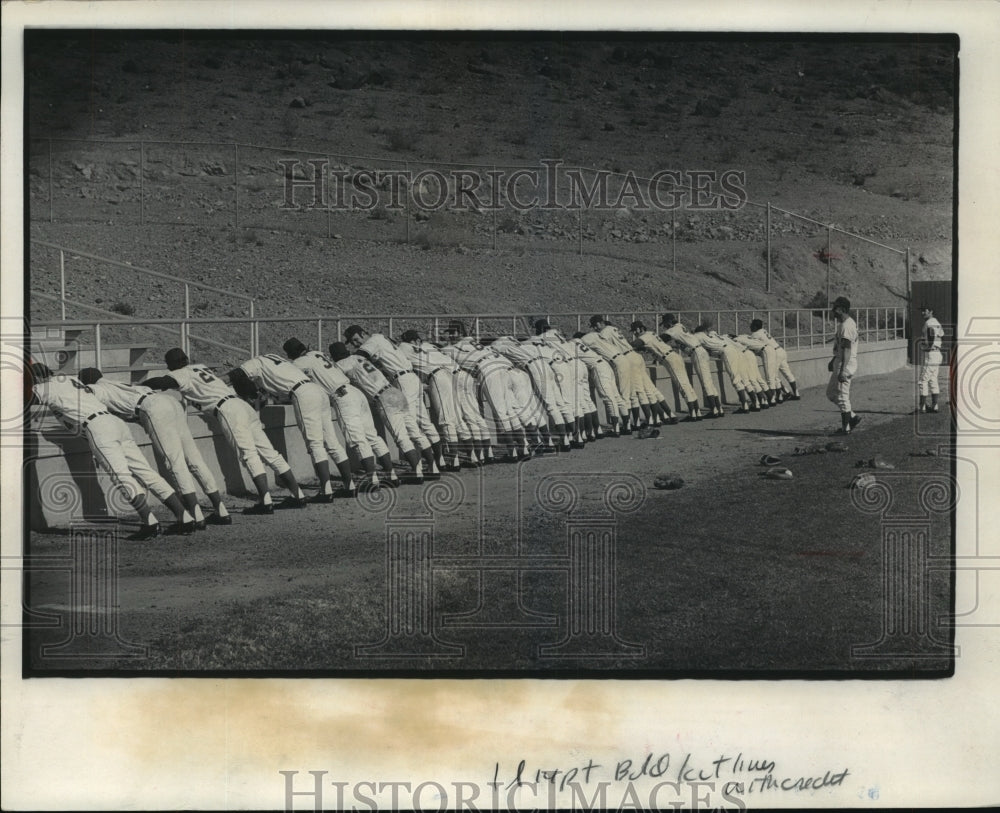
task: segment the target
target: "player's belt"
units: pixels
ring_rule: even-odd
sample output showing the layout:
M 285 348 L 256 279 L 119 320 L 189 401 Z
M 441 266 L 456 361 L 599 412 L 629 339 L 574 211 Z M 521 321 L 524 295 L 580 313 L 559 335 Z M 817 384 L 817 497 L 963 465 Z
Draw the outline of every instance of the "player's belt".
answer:
M 614 359 L 622 356 L 626 354 L 625 353 L 624 351 L 616 354 L 611 357 L 611 360 L 615 360 Z
M 139 412 L 139 408 L 146 398 L 148 398 L 151 393 L 146 393 L 141 396 L 137 401 L 135 405 L 135 413 L 138 417 Z
M 290 394 L 293 393 L 300 387 L 304 384 L 308 383 L 309 379 L 305 379 L 298 382 L 290 389 Z
M 427 373 L 427 377 L 433 377 L 437 372 L 448 369 L 444 366 L 440 366 L 436 368 Z
M 99 411 L 90 415 L 83 421 L 81 425 L 81 429 L 85 429 L 91 421 L 97 417 L 112 414 L 107 411 Z
M 379 391 L 372 397 L 377 399 L 382 394 L 387 390 L 391 388 L 391 385 L 387 385 L 379 390 Z
M 219 412 L 219 410 L 224 403 L 236 397 L 235 395 L 227 395 L 221 399 L 217 402 L 214 408 L 213 414 L 217 417 Z

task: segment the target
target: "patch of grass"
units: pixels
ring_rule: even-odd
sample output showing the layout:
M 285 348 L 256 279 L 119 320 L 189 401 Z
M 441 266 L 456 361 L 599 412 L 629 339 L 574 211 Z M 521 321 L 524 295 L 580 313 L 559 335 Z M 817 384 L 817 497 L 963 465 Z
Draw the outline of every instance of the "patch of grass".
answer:
M 386 145 L 391 152 L 406 152 L 415 150 L 419 145 L 421 141 L 421 136 L 413 127 L 406 127 L 402 128 L 393 128 L 386 131 Z

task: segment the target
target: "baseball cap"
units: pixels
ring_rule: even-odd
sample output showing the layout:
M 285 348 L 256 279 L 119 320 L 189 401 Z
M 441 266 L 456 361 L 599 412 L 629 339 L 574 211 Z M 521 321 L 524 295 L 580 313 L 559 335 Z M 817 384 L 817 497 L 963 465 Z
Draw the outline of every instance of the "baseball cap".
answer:
M 923 311 L 924 310 L 933 311 L 933 306 L 929 305 L 931 304 L 924 303 L 919 306 L 919 310 Z
M 172 348 L 166 352 L 164 359 L 167 365 L 168 369 L 173 370 L 181 368 L 187 365 L 189 361 L 188 357 L 181 348 Z
M 346 344 L 342 342 L 334 342 L 329 345 L 329 356 L 335 361 L 349 357 L 350 353 L 347 348 Z
M 294 337 L 288 339 L 283 345 L 283 350 L 289 358 L 293 359 L 297 358 L 306 352 L 307 348 L 301 341 Z
M 630 330 L 634 332 L 641 332 L 646 330 L 645 325 L 640 321 L 633 321 L 630 326 Z
M 832 308 L 837 308 L 839 307 L 845 310 L 850 310 L 850 301 L 845 297 L 839 297 L 834 300 Z
M 448 333 L 454 333 L 460 336 L 466 336 L 466 330 L 464 322 L 457 320 L 450 321 L 446 331 Z
M 539 319 L 534 322 L 534 328 L 538 334 L 542 333 L 549 330 L 550 328 L 549 322 L 545 319 Z
M 348 326 L 344 332 L 345 339 L 348 341 L 356 334 L 364 332 L 363 328 L 360 325 L 353 324 Z
M 761 329 L 763 326 L 763 321 L 759 319 L 755 319 L 751 321 L 750 326 L 751 331 L 755 331 Z
M 101 379 L 103 376 L 102 372 L 96 368 L 90 367 L 80 370 L 78 376 L 79 380 L 86 385 L 92 384 Z
M 595 314 L 590 318 L 589 323 L 592 326 L 596 325 L 599 322 L 605 322 L 605 319 L 603 315 Z
M 412 329 L 404 331 L 400 338 L 401 338 L 401 341 L 407 342 L 411 342 L 418 341 L 420 338 L 418 331 Z

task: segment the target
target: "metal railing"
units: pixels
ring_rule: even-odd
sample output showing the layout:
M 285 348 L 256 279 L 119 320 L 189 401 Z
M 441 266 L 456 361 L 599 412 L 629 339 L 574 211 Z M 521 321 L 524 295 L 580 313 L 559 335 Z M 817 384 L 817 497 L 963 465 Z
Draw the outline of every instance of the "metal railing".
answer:
M 228 298 L 247 302 L 251 320 L 255 315 L 255 298 L 240 293 L 192 280 L 119 261 L 38 239 L 32 239 L 30 244 L 57 250 L 59 255 L 59 272 L 60 294 L 58 298 L 35 292 L 31 296 L 39 296 L 46 299 L 55 299 L 60 302 L 62 320 L 66 320 L 66 306 L 71 305 L 95 310 L 114 317 L 120 315 L 115 312 L 92 305 L 69 299 L 66 292 L 66 257 L 87 259 L 154 278 L 163 279 L 183 285 L 184 301 L 184 319 L 191 321 L 191 304 L 190 293 L 192 289 L 211 292 L 223 295 Z M 201 340 L 221 346 L 228 346 L 204 337 L 196 337 Z M 251 351 L 255 348 L 251 331 Z M 151 323 L 148 319 L 143 323 Z
M 238 354 L 236 363 L 263 352 L 276 352 L 293 332 L 307 345 L 315 338 L 315 348 L 325 350 L 325 342 L 342 340 L 344 330 L 351 324 L 359 324 L 369 332 L 381 332 L 396 339 L 404 330 L 416 329 L 424 339 L 441 340 L 451 321 L 462 321 L 467 334 L 480 339 L 490 339 L 507 334 L 523 337 L 534 333 L 533 321 L 542 317 L 565 333 L 589 330 L 590 313 L 551 313 L 532 316 L 512 314 L 410 314 L 317 315 L 294 317 L 257 317 L 154 319 L 132 320 L 113 314 L 117 318 L 98 320 L 37 320 L 32 322 L 32 330 L 55 328 L 93 331 L 97 366 L 101 366 L 103 333 L 110 328 L 147 328 L 178 337 L 180 346 L 194 358 L 209 364 L 212 360 L 191 352 L 192 343 L 199 347 L 203 344 Z M 760 318 L 768 332 L 789 350 L 823 346 L 834 337 L 834 324 L 822 312 L 802 310 L 718 310 L 714 311 L 674 311 L 689 328 L 706 321 L 712 322 L 721 333 L 749 333 L 751 320 Z M 857 308 L 854 312 L 862 342 L 904 340 L 906 311 L 902 308 Z M 191 333 L 191 325 L 249 326 L 250 346 L 238 346 Z M 658 331 L 660 313 L 635 312 L 602 315 L 628 335 L 632 321 L 643 321 L 650 330 Z

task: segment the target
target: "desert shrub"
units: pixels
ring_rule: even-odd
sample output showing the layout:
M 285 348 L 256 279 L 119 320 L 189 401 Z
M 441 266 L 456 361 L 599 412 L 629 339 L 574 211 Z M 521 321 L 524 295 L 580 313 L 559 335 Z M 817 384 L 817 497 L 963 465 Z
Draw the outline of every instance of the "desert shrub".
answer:
M 135 314 L 135 307 L 130 303 L 123 301 L 117 301 L 108 309 L 113 312 L 127 316 L 131 316 Z

